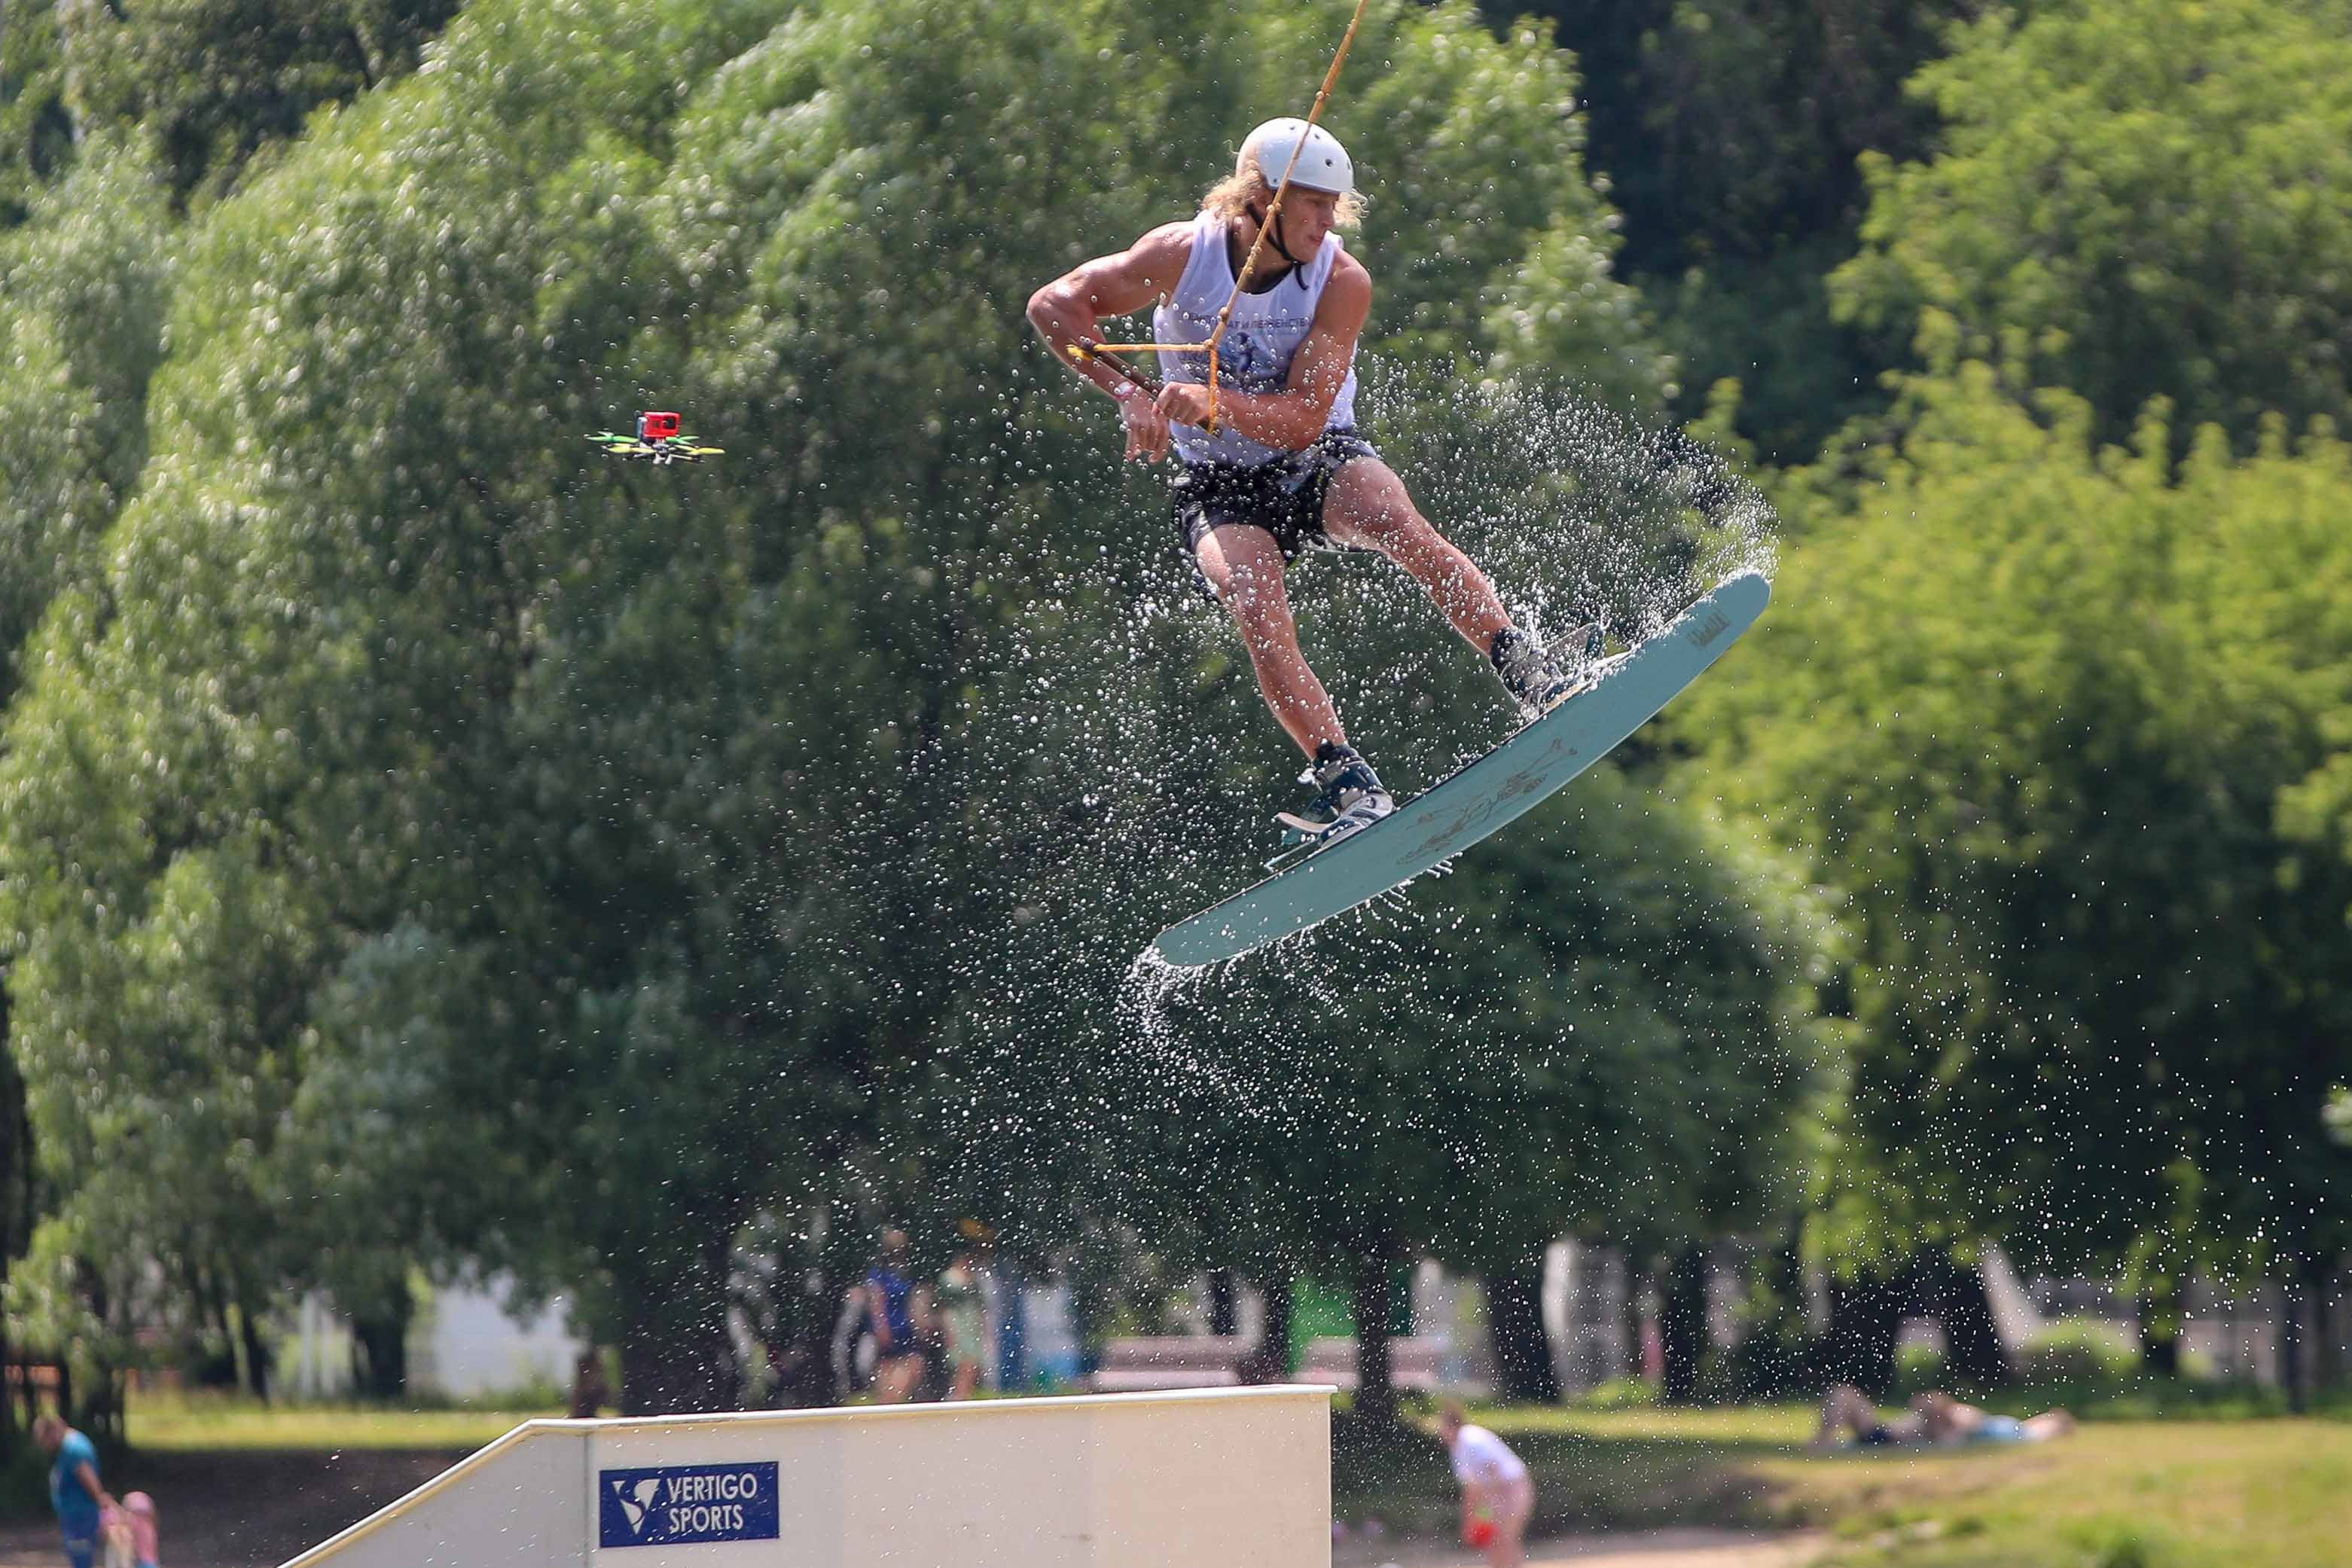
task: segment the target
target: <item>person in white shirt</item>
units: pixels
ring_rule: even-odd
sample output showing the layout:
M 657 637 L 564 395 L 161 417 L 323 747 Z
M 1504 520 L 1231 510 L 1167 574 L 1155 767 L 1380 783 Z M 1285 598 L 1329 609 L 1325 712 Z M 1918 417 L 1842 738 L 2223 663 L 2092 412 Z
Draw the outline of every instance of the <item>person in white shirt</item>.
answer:
M 1462 1528 L 1465 1540 L 1484 1548 L 1491 1568 L 1517 1568 L 1524 1561 L 1524 1534 L 1534 1506 L 1534 1488 L 1528 1467 L 1494 1432 L 1467 1422 L 1459 1405 L 1447 1404 L 1439 1415 L 1439 1435 L 1448 1448 L 1454 1474 L 1462 1489 Z M 1475 1526 L 1490 1522 L 1491 1533 Z

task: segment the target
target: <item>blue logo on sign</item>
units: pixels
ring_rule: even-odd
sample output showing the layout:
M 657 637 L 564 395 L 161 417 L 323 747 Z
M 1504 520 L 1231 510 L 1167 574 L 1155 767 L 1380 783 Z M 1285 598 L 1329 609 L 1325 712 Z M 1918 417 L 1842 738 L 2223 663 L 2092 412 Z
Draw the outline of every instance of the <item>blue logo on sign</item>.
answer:
M 607 1548 L 777 1539 L 779 1534 L 778 1463 L 760 1462 L 600 1470 L 600 1546 Z

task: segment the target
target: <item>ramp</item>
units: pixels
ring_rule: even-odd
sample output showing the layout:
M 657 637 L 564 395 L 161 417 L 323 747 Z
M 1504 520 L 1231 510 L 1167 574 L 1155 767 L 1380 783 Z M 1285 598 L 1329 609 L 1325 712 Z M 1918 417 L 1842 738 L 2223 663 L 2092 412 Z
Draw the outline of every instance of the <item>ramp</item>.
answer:
M 286 1568 L 1322 1568 L 1329 1565 L 1329 1387 L 1286 1385 L 825 1410 L 526 1423 L 399 1500 L 286 1564 Z

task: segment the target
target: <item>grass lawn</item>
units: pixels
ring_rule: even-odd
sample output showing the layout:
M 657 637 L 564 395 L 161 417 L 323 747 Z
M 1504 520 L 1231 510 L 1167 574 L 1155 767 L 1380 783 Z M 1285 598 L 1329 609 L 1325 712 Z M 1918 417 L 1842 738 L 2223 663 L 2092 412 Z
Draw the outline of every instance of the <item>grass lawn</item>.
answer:
M 133 1397 L 128 1410 L 127 1436 L 133 1449 L 161 1451 L 400 1449 L 471 1452 L 533 1416 L 561 1416 L 562 1408 L 513 1412 L 457 1409 L 407 1411 L 341 1406 L 257 1407 L 241 1401 Z
M 1679 1523 L 1826 1526 L 1834 1538 L 1827 1568 L 2352 1568 L 2352 1423 L 2340 1418 L 2091 1420 L 2073 1437 L 2047 1446 L 1815 1455 L 1804 1448 L 1814 1414 L 1791 1405 L 1698 1411 L 1519 1409 L 1473 1415 L 1504 1434 L 1536 1470 L 1538 1496 L 1537 1531 Z M 1452 1527 L 1452 1485 L 1433 1444 L 1423 1455 L 1343 1461 L 1335 1502 L 1343 1519 L 1381 1518 L 1392 1531 L 1440 1534 Z
M 1833 1536 L 1826 1568 L 2352 1568 L 2352 1421 L 2343 1410 L 2324 1417 L 2090 1419 L 2074 1436 L 2049 1446 L 1813 1454 L 1802 1447 L 1813 1426 L 1811 1409 L 1786 1405 L 1687 1411 L 1529 1407 L 1472 1414 L 1501 1432 L 1535 1468 L 1539 1497 L 1536 1532 L 1689 1523 L 1822 1527 Z M 162 1454 L 266 1450 L 471 1450 L 541 1411 L 259 1409 L 237 1402 L 133 1400 L 129 1431 L 134 1447 Z M 1446 1537 L 1454 1527 L 1454 1489 L 1434 1440 L 1369 1458 L 1343 1450 L 1335 1476 L 1335 1510 L 1349 1522 L 1381 1519 L 1391 1533 Z
M 1829 1561 L 1845 1568 L 1897 1564 L 1967 1568 L 2048 1563 L 2100 1568 L 2318 1568 L 2352 1563 L 2352 1424 L 2277 1419 L 2226 1423 L 2188 1421 L 2088 1423 L 2072 1438 L 2043 1447 L 1983 1448 L 1912 1458 L 1777 1459 L 1765 1468 L 1807 1515 L 1832 1521 L 1841 1541 Z

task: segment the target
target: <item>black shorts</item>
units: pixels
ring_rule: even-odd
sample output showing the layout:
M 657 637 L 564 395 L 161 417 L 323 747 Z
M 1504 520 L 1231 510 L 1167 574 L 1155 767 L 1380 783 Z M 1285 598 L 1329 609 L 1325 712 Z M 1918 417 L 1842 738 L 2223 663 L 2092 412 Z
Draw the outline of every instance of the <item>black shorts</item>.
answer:
M 1306 449 L 1258 466 L 1213 463 L 1184 464 L 1172 482 L 1173 517 L 1187 559 L 1195 558 L 1200 542 L 1217 527 L 1233 524 L 1258 527 L 1272 535 L 1286 563 L 1307 551 L 1337 549 L 1324 531 L 1323 511 L 1332 477 L 1349 460 L 1379 454 L 1351 428 L 1328 429 Z

